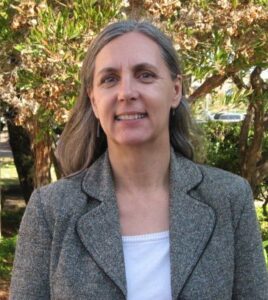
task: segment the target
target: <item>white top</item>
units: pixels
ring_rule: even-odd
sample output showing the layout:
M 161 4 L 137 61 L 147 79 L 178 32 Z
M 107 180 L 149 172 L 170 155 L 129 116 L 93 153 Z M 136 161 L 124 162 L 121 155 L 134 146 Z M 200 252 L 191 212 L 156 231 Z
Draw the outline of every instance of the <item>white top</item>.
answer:
M 127 291 L 127 300 L 172 300 L 171 291 L 170 260 L 169 250 L 170 246 L 169 239 L 169 231 L 162 232 L 142 235 L 132 236 L 122 236 L 125 267 L 126 271 Z

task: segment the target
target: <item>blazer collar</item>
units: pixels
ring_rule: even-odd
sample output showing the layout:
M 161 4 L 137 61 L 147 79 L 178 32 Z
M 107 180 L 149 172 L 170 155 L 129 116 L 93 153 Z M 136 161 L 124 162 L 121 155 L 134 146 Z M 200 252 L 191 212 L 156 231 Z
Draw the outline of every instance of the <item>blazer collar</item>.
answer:
M 84 245 L 95 261 L 99 266 L 114 282 L 120 289 L 125 296 L 127 295 L 124 260 L 118 210 L 112 172 L 108 157 L 108 153 L 106 153 L 98 159 L 87 171 L 82 182 L 82 190 L 92 199 L 96 199 L 101 203 L 94 208 L 90 210 L 85 214 L 81 216 L 77 223 L 77 231 Z
M 211 207 L 204 203 L 204 199 L 199 199 L 191 197 L 191 191 L 202 183 L 203 177 L 198 165 L 178 154 L 172 153 L 171 157 L 170 178 L 170 250 L 172 298 L 176 300 L 182 291 L 184 286 L 198 262 L 204 251 L 214 230 L 216 220 L 214 211 Z
M 170 248 L 171 270 L 171 282 L 173 299 L 177 299 L 203 252 L 213 232 L 215 221 L 215 215 L 213 209 L 198 199 L 191 198 L 190 191 L 196 187 L 202 182 L 203 176 L 197 165 L 180 155 L 171 150 L 170 175 Z M 92 198 L 98 200 L 100 204 L 81 216 L 77 224 L 77 231 L 83 243 L 96 262 L 121 290 L 125 297 L 127 296 L 124 260 L 122 242 L 120 231 L 119 216 L 116 200 L 114 182 L 111 167 L 109 162 L 108 153 L 104 153 L 87 171 L 82 182 L 82 190 Z
M 107 150 L 87 171 L 83 179 L 82 184 L 82 190 L 91 197 L 98 200 L 102 202 L 104 201 L 111 202 L 110 196 L 114 194 L 115 196 L 115 191 L 112 171 Z
M 83 179 L 82 184 L 82 190 L 87 194 L 92 197 L 101 201 L 110 201 L 110 197 L 111 193 L 115 191 L 113 177 L 110 163 L 109 161 L 108 152 L 105 152 L 87 171 Z M 201 182 L 203 177 L 197 165 L 180 154 L 176 153 L 171 147 L 170 175 L 170 180 L 171 188 L 182 191 L 186 192 L 192 189 L 196 186 Z

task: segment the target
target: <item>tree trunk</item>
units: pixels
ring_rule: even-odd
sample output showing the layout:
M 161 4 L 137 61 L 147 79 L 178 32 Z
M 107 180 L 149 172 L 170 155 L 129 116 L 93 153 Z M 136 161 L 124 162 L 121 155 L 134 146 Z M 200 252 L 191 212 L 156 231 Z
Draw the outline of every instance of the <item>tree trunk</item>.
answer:
M 50 172 L 51 164 L 51 140 L 49 134 L 45 132 L 45 133 L 40 131 L 37 120 L 34 125 L 33 140 L 33 148 L 35 165 L 34 170 L 34 183 L 35 187 L 39 187 L 43 185 L 49 184 L 51 181 L 51 176 Z
M 31 150 L 31 143 L 29 135 L 27 131 L 21 126 L 15 125 L 12 118 L 9 118 L 7 122 L 10 141 L 10 145 L 12 150 L 14 161 L 18 175 L 19 180 L 22 191 L 23 196 L 26 202 L 27 203 L 34 188 L 33 174 L 34 160 L 33 154 Z
M 241 166 L 241 173 L 243 177 L 247 179 L 250 183 L 253 190 L 255 190 L 257 183 L 257 165 L 261 158 L 262 152 L 263 130 L 263 117 L 262 108 L 258 106 L 256 106 L 254 110 L 254 132 L 251 143 L 250 144 L 246 149 L 245 154 L 243 158 L 243 163 Z
M 264 171 L 259 169 L 258 168 L 259 164 L 262 159 L 262 147 L 264 136 L 264 119 L 265 114 L 264 109 L 264 103 L 265 99 L 264 94 L 264 83 L 260 76 L 261 72 L 261 68 L 256 67 L 251 74 L 250 81 L 253 92 L 249 97 L 249 105 L 247 115 L 242 125 L 240 137 L 240 143 L 241 169 L 241 175 L 248 180 L 254 192 L 258 191 L 257 190 L 257 186 L 261 183 L 260 180 L 263 180 L 263 176 L 260 176 L 260 171 Z M 252 127 L 253 131 L 253 136 L 251 137 L 249 136 L 249 132 Z M 253 126 L 251 126 L 252 120 L 253 122 Z

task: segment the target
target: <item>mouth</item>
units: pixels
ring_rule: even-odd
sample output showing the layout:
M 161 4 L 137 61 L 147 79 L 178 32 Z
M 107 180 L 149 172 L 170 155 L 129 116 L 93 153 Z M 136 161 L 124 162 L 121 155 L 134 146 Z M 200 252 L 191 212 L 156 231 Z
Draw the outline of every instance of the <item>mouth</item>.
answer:
M 136 120 L 145 118 L 147 115 L 147 113 L 133 113 L 129 114 L 122 114 L 115 116 L 115 120 L 119 121 L 130 120 Z

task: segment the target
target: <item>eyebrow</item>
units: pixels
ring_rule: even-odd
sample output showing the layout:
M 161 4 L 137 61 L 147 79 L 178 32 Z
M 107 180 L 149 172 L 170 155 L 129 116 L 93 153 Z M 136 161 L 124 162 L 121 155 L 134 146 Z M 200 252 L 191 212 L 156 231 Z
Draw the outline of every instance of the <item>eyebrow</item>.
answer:
M 145 69 L 149 69 L 153 71 L 157 71 L 156 65 L 155 67 L 154 65 L 147 63 L 140 63 L 138 64 L 133 66 L 133 68 L 132 68 L 134 72 Z M 97 76 L 99 76 L 103 74 L 110 73 L 114 73 L 118 72 L 118 69 L 113 67 L 106 67 L 102 69 L 97 73 Z
M 136 71 L 144 69 L 150 69 L 156 71 L 157 71 L 157 67 L 151 64 L 147 63 L 141 63 L 136 65 L 135 65 L 133 69 Z

